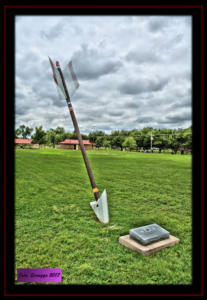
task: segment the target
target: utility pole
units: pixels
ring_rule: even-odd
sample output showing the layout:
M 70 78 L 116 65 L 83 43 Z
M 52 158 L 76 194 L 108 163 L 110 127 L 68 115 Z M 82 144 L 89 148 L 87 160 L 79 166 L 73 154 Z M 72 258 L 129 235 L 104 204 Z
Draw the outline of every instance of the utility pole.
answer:
M 151 131 L 151 153 L 153 150 L 152 151 L 152 146 L 153 136 Z

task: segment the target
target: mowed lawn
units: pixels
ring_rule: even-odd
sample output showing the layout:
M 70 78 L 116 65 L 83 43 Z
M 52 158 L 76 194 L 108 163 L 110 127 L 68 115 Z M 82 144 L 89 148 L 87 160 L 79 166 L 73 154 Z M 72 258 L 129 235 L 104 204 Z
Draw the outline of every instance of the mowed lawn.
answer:
M 15 250 L 16 268 L 62 268 L 62 284 L 136 284 L 192 284 L 192 231 L 191 191 L 192 187 L 191 176 L 191 155 L 147 153 L 96 150 L 87 152 L 98 188 L 102 192 L 105 187 L 107 191 L 110 220 L 109 224 L 100 224 L 91 208 L 89 203 L 94 200 L 89 180 L 80 151 L 53 149 L 46 149 L 32 150 L 20 149 L 16 151 L 15 164 Z M 119 237 L 129 233 L 129 229 L 153 223 L 158 224 L 180 239 L 180 243 L 171 248 L 167 248 L 150 256 L 144 256 L 123 246 L 118 243 Z

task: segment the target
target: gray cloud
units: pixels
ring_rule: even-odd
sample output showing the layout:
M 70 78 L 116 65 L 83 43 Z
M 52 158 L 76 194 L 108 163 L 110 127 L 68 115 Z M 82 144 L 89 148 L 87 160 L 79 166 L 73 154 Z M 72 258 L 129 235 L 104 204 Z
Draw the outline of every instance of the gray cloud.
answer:
M 158 31 L 162 30 L 167 26 L 167 22 L 166 18 L 160 17 L 161 18 L 152 17 L 147 26 L 149 30 L 153 33 L 157 33 Z
M 159 122 L 162 124 L 181 124 L 186 122 L 186 121 L 190 122 L 192 117 L 191 111 L 187 110 L 182 110 L 181 112 L 177 111 L 171 112 L 170 113 L 165 115 L 160 118 Z
M 168 79 L 164 78 L 165 79 L 161 79 L 158 77 L 154 78 L 142 79 L 138 79 L 137 81 L 131 81 L 125 82 L 119 86 L 119 90 L 121 93 L 133 95 L 142 93 L 147 92 L 158 91 L 164 88 L 168 81 Z
M 153 117 L 151 116 L 143 116 L 138 118 L 137 118 L 136 122 L 140 123 L 144 123 L 147 124 L 153 122 L 151 121 L 155 121 Z
M 155 63 L 159 61 L 160 60 L 160 56 L 159 56 L 155 53 L 153 51 L 137 49 L 136 51 L 134 50 L 129 52 L 126 56 L 126 60 L 129 61 L 136 62 L 137 64 L 148 63 Z
M 177 123 L 185 121 L 190 121 L 192 117 L 191 114 L 191 112 L 187 111 L 183 112 L 185 113 L 180 113 L 180 112 L 176 114 L 171 116 L 167 116 L 166 118 L 166 122 L 169 123 Z
M 89 49 L 86 45 L 82 45 L 82 48 L 74 53 L 72 57 L 72 60 L 76 66 L 76 70 L 79 78 L 85 80 L 90 80 L 99 78 L 101 76 L 112 73 L 116 72 L 122 65 L 122 64 L 119 60 L 115 60 L 109 57 L 108 57 L 104 59 L 103 54 L 98 50 L 92 49 L 94 48 Z
M 127 108 L 134 109 L 138 109 L 141 105 L 141 101 L 139 101 L 139 104 L 135 99 L 133 102 L 129 101 L 131 102 L 127 101 L 125 104 L 126 109 Z
M 15 110 L 15 114 L 19 116 L 18 117 L 22 115 L 25 115 L 27 109 L 25 107 L 21 106 L 17 106 L 17 108 Z
M 171 109 L 186 108 L 190 108 L 192 104 L 191 101 L 190 97 L 187 97 L 185 98 L 181 101 L 174 103 L 171 104 Z
M 41 37 L 44 38 L 48 39 L 49 40 L 53 40 L 57 37 L 60 37 L 61 36 L 64 29 L 64 24 L 65 23 L 61 22 L 57 24 L 48 30 L 41 30 L 40 33 Z
M 111 111 L 107 114 L 109 114 L 109 116 L 115 117 L 119 117 L 123 116 L 123 111 Z

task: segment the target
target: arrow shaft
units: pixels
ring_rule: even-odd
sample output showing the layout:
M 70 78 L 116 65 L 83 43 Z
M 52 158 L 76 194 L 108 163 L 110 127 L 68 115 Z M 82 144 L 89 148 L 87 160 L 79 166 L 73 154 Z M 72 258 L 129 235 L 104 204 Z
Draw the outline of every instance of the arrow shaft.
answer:
M 71 103 L 69 94 L 65 81 L 63 74 L 59 65 L 57 67 L 58 70 L 62 81 L 66 96 L 66 100 L 70 113 L 71 117 L 74 127 L 76 134 L 78 138 L 80 147 L 85 164 L 88 174 L 91 184 L 95 199 L 97 200 L 100 198 L 98 190 L 96 186 L 95 180 L 90 165 L 86 152 L 80 132 L 76 117 Z

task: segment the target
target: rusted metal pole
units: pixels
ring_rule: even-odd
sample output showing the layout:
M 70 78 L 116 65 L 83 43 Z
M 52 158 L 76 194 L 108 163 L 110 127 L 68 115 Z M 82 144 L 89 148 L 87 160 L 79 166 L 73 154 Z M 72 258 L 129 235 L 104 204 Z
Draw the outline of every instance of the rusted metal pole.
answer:
M 67 105 L 69 109 L 72 120 L 79 142 L 80 147 L 82 154 L 86 167 L 91 184 L 95 199 L 96 199 L 96 201 L 100 198 L 98 189 L 96 185 L 94 177 L 89 162 L 86 152 L 83 142 L 80 132 L 76 117 L 71 103 L 69 94 L 65 81 L 62 71 L 60 67 L 59 62 L 56 62 L 56 65 L 60 75 L 62 81 L 66 96 L 66 99 Z

